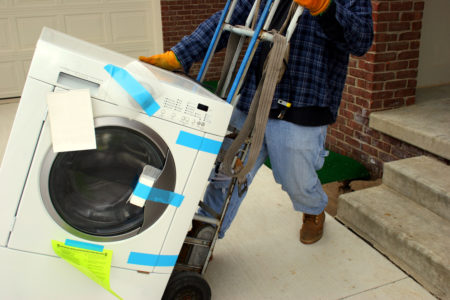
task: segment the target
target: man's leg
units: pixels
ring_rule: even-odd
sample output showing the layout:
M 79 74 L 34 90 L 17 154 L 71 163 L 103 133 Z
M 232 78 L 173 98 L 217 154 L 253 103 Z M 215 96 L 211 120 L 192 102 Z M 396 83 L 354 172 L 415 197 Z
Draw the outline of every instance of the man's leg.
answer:
M 327 196 L 323 190 L 316 171 L 322 167 L 327 153 L 324 148 L 327 126 L 313 127 L 300 126 L 289 122 L 277 120 L 269 120 L 266 132 L 266 141 L 273 172 L 275 179 L 289 195 L 295 210 L 300 211 L 304 213 L 304 221 L 300 236 L 300 240 L 304 243 L 311 243 L 315 242 L 321 238 L 323 230 L 324 214 L 323 212 L 328 200 Z
M 207 187 L 203 200 L 205 204 L 206 204 L 219 214 L 221 211 L 228 192 L 228 188 L 231 180 L 228 176 L 222 174 L 215 169 L 213 169 L 209 179 L 210 183 Z M 231 197 L 219 234 L 219 238 L 223 238 L 225 233 L 230 226 L 242 202 L 246 195 L 245 191 L 242 196 L 238 196 L 238 186 L 236 184 Z M 267 152 L 265 144 L 263 143 L 260 153 L 254 166 L 247 176 L 247 187 L 249 187 L 258 170 L 267 158 Z M 230 124 L 236 128 L 241 128 L 247 115 L 239 110 L 235 109 Z M 224 143 L 222 147 L 227 149 L 233 140 L 228 139 Z M 210 216 L 205 210 L 199 209 L 199 215 Z

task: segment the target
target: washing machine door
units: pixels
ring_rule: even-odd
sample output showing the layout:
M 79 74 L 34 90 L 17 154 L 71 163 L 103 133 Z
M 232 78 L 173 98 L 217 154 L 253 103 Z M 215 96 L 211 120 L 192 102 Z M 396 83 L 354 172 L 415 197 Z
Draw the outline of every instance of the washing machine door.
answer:
M 95 118 L 97 150 L 91 150 L 55 153 L 50 148 L 41 170 L 41 192 L 44 203 L 50 214 L 56 222 L 69 232 L 79 237 L 96 241 L 110 241 L 124 239 L 135 235 L 149 227 L 162 216 L 168 204 L 146 201 L 144 207 L 133 206 L 128 200 L 137 183 L 144 166 L 149 165 L 162 170 L 153 187 L 169 191 L 174 191 L 176 179 L 176 173 L 174 160 L 166 143 L 155 131 L 139 122 L 117 117 Z

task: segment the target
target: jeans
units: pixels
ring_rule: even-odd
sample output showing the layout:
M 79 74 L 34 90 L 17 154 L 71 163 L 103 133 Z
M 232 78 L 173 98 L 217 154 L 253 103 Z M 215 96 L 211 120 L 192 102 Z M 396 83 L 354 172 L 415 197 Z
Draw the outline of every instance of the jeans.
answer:
M 293 123 L 276 119 L 269 119 L 267 124 L 263 143 L 257 160 L 253 168 L 247 176 L 247 184 L 250 185 L 258 170 L 269 156 L 274 179 L 288 194 L 296 211 L 316 215 L 321 213 L 327 205 L 328 199 L 322 187 L 316 172 L 323 166 L 324 160 L 328 153 L 324 148 L 327 126 L 309 127 L 297 125 Z M 228 187 L 231 179 L 213 169 L 209 178 L 210 182 L 205 192 L 203 201 L 215 211 L 220 213 L 228 191 Z M 239 198 L 237 184 L 233 193 L 219 233 L 219 238 L 223 238 L 236 215 L 242 201 L 245 197 L 245 193 Z M 245 121 L 247 115 L 236 108 L 231 118 L 230 125 L 240 129 Z M 226 149 L 233 141 L 225 138 L 222 148 Z M 211 216 L 205 211 L 200 208 L 199 215 Z

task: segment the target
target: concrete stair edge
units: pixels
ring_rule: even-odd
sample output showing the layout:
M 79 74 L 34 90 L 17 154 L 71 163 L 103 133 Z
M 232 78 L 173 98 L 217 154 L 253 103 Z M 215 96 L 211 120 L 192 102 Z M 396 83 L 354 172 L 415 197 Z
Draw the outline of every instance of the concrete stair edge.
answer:
M 422 210 L 422 214 L 426 209 L 417 204 L 411 203 L 405 203 L 409 200 L 387 186 L 381 185 L 367 189 L 341 195 L 339 201 L 340 205 L 342 199 L 347 199 L 352 198 L 354 202 L 358 201 L 360 205 L 358 208 L 369 218 L 379 224 L 386 223 L 386 218 L 383 218 L 383 214 L 376 214 L 380 211 L 374 211 L 372 207 L 364 206 L 357 200 L 362 196 L 367 198 L 367 192 L 376 191 L 382 191 L 383 194 L 390 195 L 385 198 L 390 198 L 395 197 L 397 200 L 402 199 L 403 203 L 408 204 L 410 212 L 418 209 Z M 413 245 L 418 248 L 427 252 L 427 254 L 442 253 L 446 249 L 436 249 L 432 251 L 421 243 L 411 240 L 409 234 L 398 230 L 400 228 L 385 228 L 384 232 L 392 234 L 395 233 L 401 239 L 408 240 L 408 244 Z M 435 236 L 439 228 L 441 232 L 443 231 L 448 233 L 446 234 L 437 234 L 440 237 L 444 239 L 450 236 L 450 223 L 442 219 L 433 231 Z M 424 217 L 425 220 L 429 219 L 425 224 L 429 225 L 434 222 L 430 218 L 439 219 L 440 217 L 430 211 L 428 215 Z M 441 263 L 448 263 L 437 257 L 432 260 Z M 447 259 L 448 260 L 449 272 L 450 270 L 450 255 Z M 339 211 L 339 207 L 337 217 L 340 218 Z M 450 242 L 448 246 L 450 247 Z
M 384 164 L 383 183 L 393 189 L 444 218 L 450 221 L 450 167 L 432 158 L 424 156 L 410 158 L 391 162 Z
M 378 200 L 389 204 L 387 199 L 395 199 L 397 208 L 400 204 L 409 206 L 409 212 L 417 210 L 421 217 L 424 213 L 428 217 L 424 219 L 425 227 L 430 226 L 430 218 L 440 218 L 443 222 L 444 230 L 442 230 L 441 239 L 448 244 L 448 232 L 450 232 L 450 223 L 432 212 L 399 194 L 385 185 L 375 187 L 341 195 L 339 199 L 337 218 L 365 239 L 381 252 L 388 257 L 402 269 L 409 274 L 437 296 L 443 298 L 450 297 L 450 288 L 448 284 L 450 280 L 450 270 L 449 255 L 443 257 L 442 249 L 430 249 L 425 243 L 414 240 L 414 236 L 407 232 L 410 228 L 405 231 L 399 231 L 398 227 L 385 225 L 389 219 L 384 212 L 379 210 L 373 202 Z M 436 236 L 435 228 L 432 235 Z M 443 250 L 449 247 L 444 245 Z
M 441 157 L 446 159 L 450 159 L 450 153 L 448 150 L 450 146 L 449 133 L 444 129 L 449 127 L 448 113 L 450 112 L 449 106 L 450 100 L 447 95 L 447 97 L 417 102 L 416 104 L 395 109 L 373 112 L 370 116 L 369 123 L 369 127 L 388 135 L 396 138 Z

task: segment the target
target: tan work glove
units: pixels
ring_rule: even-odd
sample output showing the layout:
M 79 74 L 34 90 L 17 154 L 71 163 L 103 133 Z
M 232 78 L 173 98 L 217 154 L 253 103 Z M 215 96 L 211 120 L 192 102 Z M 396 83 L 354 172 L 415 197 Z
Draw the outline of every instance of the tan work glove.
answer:
M 162 54 L 159 54 L 148 57 L 142 56 L 139 57 L 139 60 L 156 66 L 171 71 L 182 69 L 182 66 L 176 57 L 175 53 L 172 51 L 168 51 Z
M 331 2 L 331 0 L 294 0 L 296 3 L 303 7 L 308 9 L 310 11 L 311 15 L 316 16 L 324 12 L 328 7 Z

